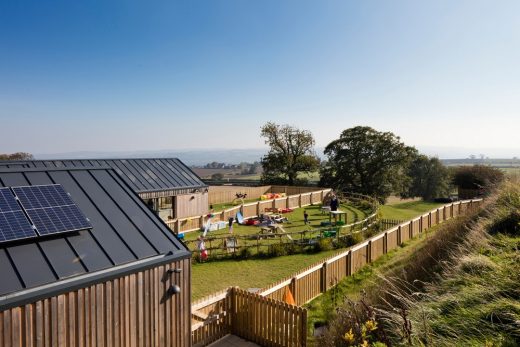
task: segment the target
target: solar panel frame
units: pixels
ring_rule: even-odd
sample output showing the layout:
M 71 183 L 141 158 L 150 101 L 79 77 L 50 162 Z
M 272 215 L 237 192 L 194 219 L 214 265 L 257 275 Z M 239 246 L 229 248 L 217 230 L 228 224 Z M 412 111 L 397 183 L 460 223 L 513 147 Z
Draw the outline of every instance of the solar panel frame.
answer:
M 16 200 L 16 197 L 10 189 L 5 187 L 0 189 L 0 243 L 33 238 L 38 236 L 24 212 Z
M 87 218 L 60 184 L 53 184 L 49 185 L 44 185 L 22 186 L 12 187 L 13 191 L 17 196 L 23 208 L 36 228 L 38 235 L 42 236 L 72 232 L 82 230 L 91 229 L 92 226 Z

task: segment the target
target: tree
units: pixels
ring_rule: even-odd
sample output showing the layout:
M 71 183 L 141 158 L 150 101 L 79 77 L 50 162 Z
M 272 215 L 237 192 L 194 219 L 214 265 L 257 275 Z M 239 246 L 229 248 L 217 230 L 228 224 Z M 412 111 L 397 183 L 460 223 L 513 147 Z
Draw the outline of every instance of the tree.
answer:
M 324 152 L 328 157 L 326 164 L 322 166 L 320 185 L 325 186 L 330 186 L 338 190 L 345 190 L 373 196 L 384 202 L 389 195 L 395 192 L 401 192 L 409 186 L 410 180 L 406 173 L 406 169 L 412 158 L 417 152 L 415 148 L 406 146 L 397 136 L 390 132 L 380 132 L 370 127 L 364 126 L 357 126 L 343 131 L 338 139 L 327 145 Z
M 413 197 L 421 197 L 425 200 L 431 200 L 435 198 L 444 197 L 450 194 L 450 174 L 448 169 L 442 163 L 439 159 L 434 157 L 430 158 L 424 155 L 416 155 L 411 162 L 408 168 L 407 174 L 411 179 L 410 186 L 401 193 L 402 198 Z
M 463 189 L 477 189 L 486 191 L 500 183 L 504 178 L 504 173 L 500 169 L 484 165 L 474 165 L 472 166 L 462 166 L 456 169 L 453 176 L 453 183 Z
M 265 138 L 265 142 L 270 147 L 269 151 L 261 160 L 263 171 L 262 178 L 262 182 L 266 183 L 270 183 L 294 185 L 297 181 L 298 174 L 303 173 L 309 173 L 318 169 L 319 165 L 319 159 L 313 151 L 313 147 L 315 143 L 313 136 L 309 131 L 301 130 L 289 125 L 279 125 L 272 122 L 267 122 L 261 129 L 261 136 Z
M 17 153 L 7 154 L 0 154 L 0 160 L 30 160 L 34 159 L 33 155 L 29 153 L 23 152 L 15 152 Z
M 222 180 L 224 179 L 224 175 L 221 173 L 215 173 L 211 175 L 211 179 L 217 181 Z

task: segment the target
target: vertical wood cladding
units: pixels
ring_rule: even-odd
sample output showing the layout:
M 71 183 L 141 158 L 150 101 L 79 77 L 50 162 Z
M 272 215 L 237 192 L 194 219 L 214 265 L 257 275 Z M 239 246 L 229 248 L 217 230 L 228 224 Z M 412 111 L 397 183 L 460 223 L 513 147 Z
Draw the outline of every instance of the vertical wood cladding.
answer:
M 191 332 L 191 312 L 190 259 L 184 259 L 87 287 L 0 312 L 0 346 L 11 347 L 32 346 L 36 347 L 53 346 L 103 347 L 118 346 L 122 347 L 145 346 L 190 346 Z M 169 295 L 167 291 L 170 285 L 178 285 L 181 289 L 181 293 Z M 180 273 L 167 274 L 168 269 L 183 269 Z

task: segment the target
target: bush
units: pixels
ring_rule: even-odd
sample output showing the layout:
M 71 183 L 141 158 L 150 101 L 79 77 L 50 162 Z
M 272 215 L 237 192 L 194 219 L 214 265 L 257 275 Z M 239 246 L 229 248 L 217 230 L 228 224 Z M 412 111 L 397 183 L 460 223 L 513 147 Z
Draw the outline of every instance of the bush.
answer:
M 248 247 L 242 247 L 239 252 L 239 253 L 238 257 L 243 259 L 247 259 L 252 257 L 252 252 L 250 248 Z
M 273 257 L 275 257 L 287 255 L 286 247 L 282 244 L 274 244 L 270 246 L 268 252 L 268 256 Z
M 493 167 L 481 165 L 476 165 L 472 166 L 462 166 L 456 169 L 453 178 L 453 183 L 460 188 L 467 189 L 483 189 L 487 190 L 503 181 L 504 175 L 501 170 Z
M 338 243 L 341 247 L 349 247 L 354 245 L 363 241 L 363 236 L 359 233 L 353 233 L 346 235 L 339 238 Z

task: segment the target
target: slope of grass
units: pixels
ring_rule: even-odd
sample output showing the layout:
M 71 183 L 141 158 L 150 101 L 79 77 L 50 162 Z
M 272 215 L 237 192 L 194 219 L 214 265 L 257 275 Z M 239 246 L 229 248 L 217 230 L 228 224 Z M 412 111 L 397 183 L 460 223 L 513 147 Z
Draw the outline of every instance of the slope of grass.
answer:
M 389 205 L 384 205 L 380 206 L 381 218 L 385 219 L 389 219 L 408 220 L 416 217 L 426 212 L 444 205 L 445 204 L 439 203 L 420 201 L 413 201 L 409 202 L 400 203 Z
M 424 245 L 430 238 L 436 227 L 434 227 L 427 232 L 414 239 L 408 241 L 404 243 L 399 247 L 382 256 L 372 263 L 362 268 L 361 270 L 339 282 L 337 286 L 312 301 L 305 306 L 308 310 L 308 324 L 309 330 L 311 333 L 315 322 L 328 322 L 333 316 L 337 307 L 341 306 L 345 299 L 354 300 L 359 300 L 363 292 L 372 292 L 378 286 L 382 285 L 381 280 L 384 276 L 392 272 L 400 269 L 414 257 L 414 253 L 419 252 Z
M 371 294 L 355 305 L 351 302 L 344 305 L 330 321 L 330 328 L 319 342 L 321 346 L 348 346 L 365 340 L 371 344 L 378 340 L 395 345 L 424 346 L 520 346 L 520 185 L 507 184 L 496 196 L 488 198 L 487 208 L 482 212 L 469 218 L 442 224 L 430 240 L 413 252 L 382 273 L 387 278 L 373 281 L 374 274 L 366 269 L 358 284 L 353 282 L 353 288 L 343 290 L 343 298 L 355 298 L 352 291 L 363 288 Z M 377 322 L 377 328 L 365 336 L 362 327 L 358 322 Z M 323 298 L 322 306 L 328 306 L 333 298 Z M 326 310 L 318 318 L 327 317 Z M 349 330 L 353 334 L 345 337 Z M 371 282 L 380 283 L 376 287 Z

